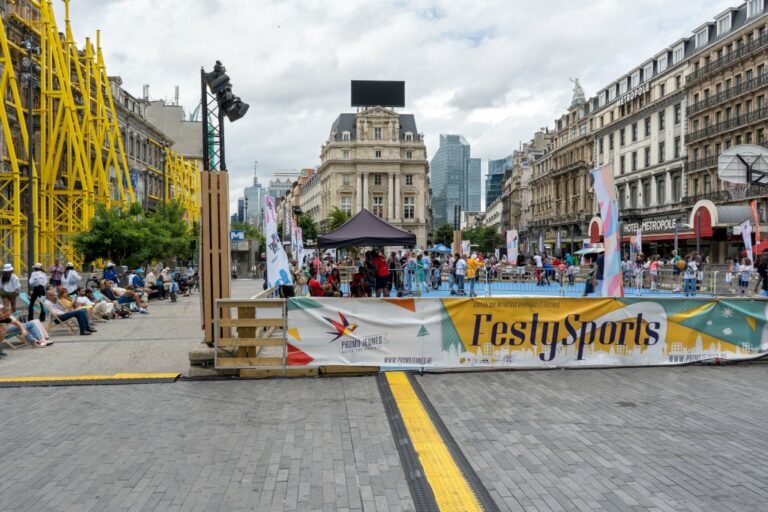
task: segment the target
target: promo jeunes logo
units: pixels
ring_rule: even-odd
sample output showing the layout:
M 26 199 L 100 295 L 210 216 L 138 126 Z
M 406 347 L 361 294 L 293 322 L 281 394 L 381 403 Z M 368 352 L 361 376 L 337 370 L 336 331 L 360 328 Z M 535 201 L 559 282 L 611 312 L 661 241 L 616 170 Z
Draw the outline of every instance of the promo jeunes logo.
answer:
M 350 324 L 346 317 L 340 311 L 338 314 L 341 322 L 332 319 L 327 317 L 323 317 L 326 321 L 330 323 L 336 330 L 335 332 L 328 332 L 328 334 L 335 335 L 337 336 L 330 341 L 331 342 L 336 341 L 341 337 L 346 335 L 351 336 L 353 332 L 357 329 L 358 325 L 354 323 Z
M 360 326 L 355 323 L 350 323 L 343 313 L 339 312 L 339 321 L 326 317 L 322 317 L 336 329 L 327 333 L 336 336 L 328 342 L 331 343 L 340 340 L 340 349 L 342 353 L 353 352 L 359 352 L 373 350 L 379 350 L 385 342 L 385 336 L 382 334 L 370 335 L 359 337 L 352 334 Z

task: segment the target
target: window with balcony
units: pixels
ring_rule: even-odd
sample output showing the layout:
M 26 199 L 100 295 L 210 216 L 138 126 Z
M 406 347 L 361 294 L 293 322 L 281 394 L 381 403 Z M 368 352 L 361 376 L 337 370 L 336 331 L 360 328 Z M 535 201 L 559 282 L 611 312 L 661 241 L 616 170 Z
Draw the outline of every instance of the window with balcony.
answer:
M 695 33 L 695 46 L 697 49 L 705 46 L 708 42 L 708 28 L 704 28 Z
M 384 196 L 373 196 L 373 214 L 379 217 L 382 218 L 384 217 Z
M 675 125 L 677 125 L 681 123 L 681 104 L 679 103 L 674 106 L 674 121 Z
M 658 148 L 659 154 L 659 162 L 660 164 L 664 162 L 665 160 L 665 143 L 663 142 L 659 142 Z
M 709 194 L 712 192 L 711 187 L 711 178 L 709 175 L 705 175 L 704 178 L 703 182 L 704 186 L 704 194 Z
M 647 138 L 650 134 L 651 130 L 651 119 L 650 117 L 646 117 L 644 122 L 645 128 L 645 135 Z
M 661 110 L 658 114 L 659 131 L 663 131 L 665 128 L 665 111 Z
M 656 201 L 657 205 L 662 205 L 666 204 L 666 182 L 665 177 L 661 176 L 657 177 L 656 184 L 657 192 L 656 196 Z
M 756 133 L 756 136 L 757 144 L 765 144 L 766 141 L 765 136 L 765 131 L 763 128 L 759 128 Z
M 382 175 L 380 174 L 374 174 L 374 185 L 381 185 L 382 183 Z
M 344 213 L 348 215 L 352 215 L 352 197 L 350 196 L 341 196 L 341 201 L 340 208 Z
M 676 136 L 674 140 L 674 157 L 675 159 L 680 158 L 681 148 L 681 138 L 680 136 Z
M 717 35 L 719 36 L 724 34 L 730 31 L 731 27 L 731 14 L 729 13 L 725 15 L 717 20 Z
M 747 17 L 750 18 L 754 17 L 758 15 L 763 11 L 764 5 L 764 0 L 748 0 L 747 5 Z
M 632 141 L 635 142 L 638 140 L 638 127 L 637 123 L 633 123 L 632 126 Z
M 405 185 L 408 186 L 413 186 L 413 175 L 411 174 L 406 174 L 405 177 Z
M 642 182 L 643 198 L 643 207 L 651 207 L 651 184 L 650 180 L 646 180 Z
M 752 144 L 753 142 L 753 133 L 751 132 L 747 132 L 745 135 L 745 143 L 748 144 Z
M 405 196 L 403 199 L 403 219 L 415 219 L 415 197 L 411 196 Z
M 382 128 L 380 127 L 375 127 L 374 130 L 374 139 L 377 140 L 381 140 L 382 136 Z
M 680 201 L 682 192 L 682 180 L 680 174 L 677 174 L 672 177 L 672 202 L 676 203 Z
M 633 184 L 630 188 L 630 208 L 635 210 L 638 206 L 638 188 L 636 184 Z

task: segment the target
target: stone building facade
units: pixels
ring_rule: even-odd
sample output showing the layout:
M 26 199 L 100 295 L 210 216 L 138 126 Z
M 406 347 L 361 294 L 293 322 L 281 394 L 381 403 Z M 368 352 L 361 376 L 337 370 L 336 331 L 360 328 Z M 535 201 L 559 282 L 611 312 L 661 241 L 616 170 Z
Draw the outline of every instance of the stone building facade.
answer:
M 364 208 L 396 226 L 415 234 L 418 247 L 426 247 L 430 234 L 430 216 L 428 166 L 424 137 L 417 130 L 413 114 L 400 114 L 393 110 L 381 107 L 372 107 L 353 113 L 342 113 L 334 122 L 328 139 L 321 149 L 321 162 L 317 172 L 301 188 L 301 210 L 311 216 L 323 231 L 334 206 L 353 216 Z

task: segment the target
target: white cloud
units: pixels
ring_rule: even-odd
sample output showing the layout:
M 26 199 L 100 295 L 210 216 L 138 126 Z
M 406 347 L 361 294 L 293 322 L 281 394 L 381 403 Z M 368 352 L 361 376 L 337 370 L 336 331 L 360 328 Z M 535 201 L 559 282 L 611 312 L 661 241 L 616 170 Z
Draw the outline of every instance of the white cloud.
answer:
M 472 144 L 473 156 L 499 159 L 563 113 L 572 95 L 569 77 L 579 77 L 588 96 L 645 60 L 739 0 L 669 0 L 572 2 L 567 0 L 531 1 L 371 1 L 363 2 L 235 0 L 79 0 L 71 4 L 72 26 L 79 41 L 99 28 L 109 73 L 122 76 L 126 89 L 139 96 L 142 84 L 150 83 L 152 97 L 172 98 L 174 85 L 181 85 L 181 102 L 190 112 L 199 101 L 199 69 L 221 59 L 227 67 L 236 93 L 252 106 L 246 117 L 227 127 L 227 155 L 234 200 L 243 186 L 250 183 L 254 159 L 259 161 L 262 177 L 278 169 L 311 167 L 319 163 L 318 153 L 336 116 L 349 108 L 350 79 L 406 79 L 407 111 L 415 113 L 419 130 L 426 133 L 429 155 L 435 152 L 439 133 L 462 133 Z M 63 10 L 57 2 L 60 26 L 63 30 Z

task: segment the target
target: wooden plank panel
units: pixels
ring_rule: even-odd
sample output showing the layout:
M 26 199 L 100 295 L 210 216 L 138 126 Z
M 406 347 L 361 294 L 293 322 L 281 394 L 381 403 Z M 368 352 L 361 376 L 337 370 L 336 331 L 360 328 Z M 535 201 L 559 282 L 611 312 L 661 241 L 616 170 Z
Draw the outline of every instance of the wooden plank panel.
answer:
M 282 369 L 239 369 L 239 376 L 242 378 L 251 378 L 258 379 L 262 378 L 287 377 L 303 377 L 318 376 L 318 367 L 290 367 L 286 369 L 284 374 Z
M 223 299 L 216 302 L 220 308 L 233 308 L 237 307 L 252 308 L 256 308 L 260 309 L 265 308 L 273 308 L 275 309 L 284 307 L 285 299 L 252 299 L 247 300 L 241 299 Z
M 264 366 L 269 366 L 282 367 L 283 361 L 281 357 L 238 357 L 234 358 L 218 358 L 217 368 L 238 367 L 249 366 L 253 367 Z
M 217 343 L 219 347 L 239 347 L 243 348 L 248 347 L 264 347 L 269 346 L 276 347 L 280 347 L 284 344 L 282 338 L 273 338 L 260 337 L 256 338 L 220 338 Z M 252 354 L 237 354 L 241 357 L 248 357 Z
M 223 327 L 283 327 L 283 318 L 249 319 L 223 319 L 225 318 L 219 320 L 219 325 Z
M 201 216 L 200 221 L 201 229 L 200 252 L 199 256 L 200 266 L 199 272 L 201 295 L 201 324 L 204 330 L 204 342 L 211 344 L 213 341 L 213 320 L 215 312 L 213 306 L 213 291 L 211 287 L 211 254 L 207 249 L 210 245 L 211 236 L 209 215 L 211 198 L 210 191 L 210 172 L 201 172 Z

